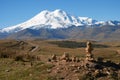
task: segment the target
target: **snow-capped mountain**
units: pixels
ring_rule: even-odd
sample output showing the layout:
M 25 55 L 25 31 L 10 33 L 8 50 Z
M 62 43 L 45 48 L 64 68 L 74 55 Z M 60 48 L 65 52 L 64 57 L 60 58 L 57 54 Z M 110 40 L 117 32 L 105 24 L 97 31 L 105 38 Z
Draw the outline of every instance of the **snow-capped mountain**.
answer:
M 59 9 L 58 9 L 54 11 L 51 11 L 45 10 L 41 12 L 29 20 L 20 24 L 13 26 L 1 29 L 0 32 L 1 33 L 12 33 L 20 31 L 28 28 L 31 29 L 35 29 L 37 30 L 41 28 L 57 29 L 58 28 L 67 28 L 71 26 L 86 26 L 97 25 L 101 26 L 102 25 L 120 25 L 120 22 L 118 21 L 106 21 L 108 22 L 93 20 L 92 18 L 86 17 L 78 17 L 72 16 L 67 13 L 66 12 Z

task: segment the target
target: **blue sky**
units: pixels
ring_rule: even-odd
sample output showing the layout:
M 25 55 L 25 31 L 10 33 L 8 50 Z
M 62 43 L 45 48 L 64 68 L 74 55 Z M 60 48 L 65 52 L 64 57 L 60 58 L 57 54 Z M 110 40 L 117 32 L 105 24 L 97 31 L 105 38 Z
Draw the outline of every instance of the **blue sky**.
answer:
M 15 25 L 23 22 L 31 18 L 37 14 L 44 10 L 48 10 L 52 11 L 57 9 L 61 9 L 72 15 L 77 16 L 90 17 L 97 20 L 106 20 L 104 21 L 111 20 L 119 20 L 120 22 L 120 0 L 0 0 L 0 29 L 6 27 Z

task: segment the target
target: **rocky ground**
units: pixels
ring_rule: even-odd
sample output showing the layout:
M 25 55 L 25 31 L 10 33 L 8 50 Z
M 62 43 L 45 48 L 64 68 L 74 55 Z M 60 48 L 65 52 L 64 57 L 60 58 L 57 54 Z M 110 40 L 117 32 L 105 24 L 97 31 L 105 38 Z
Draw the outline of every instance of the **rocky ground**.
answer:
M 120 65 L 119 63 L 117 64 L 110 61 L 101 61 L 101 59 L 96 60 L 92 61 L 87 61 L 84 59 L 74 60 L 76 59 L 72 60 L 72 59 L 67 60 L 63 59 L 65 60 L 49 60 L 48 64 L 53 64 L 54 66 L 53 68 L 48 70 L 48 71 L 50 75 L 55 77 L 55 80 L 120 80 Z
M 119 80 L 120 78 L 120 63 L 117 63 L 117 64 L 109 60 L 110 61 L 106 61 L 101 57 L 97 58 L 97 60 L 95 60 L 93 53 L 92 55 L 93 48 L 91 42 L 87 42 L 85 50 L 86 52 L 86 57 L 82 59 L 79 58 L 75 56 L 70 58 L 68 53 L 65 53 L 60 57 L 59 58 L 55 55 L 53 55 L 51 59 L 47 60 L 53 64 L 54 64 L 54 67 L 52 69 L 48 70 L 50 73 L 50 75 L 55 76 L 57 80 L 62 80 L 60 79 L 65 80 Z
M 41 41 L 39 40 L 27 41 L 5 40 L 7 41 L 1 40 L 3 41 L 0 41 L 0 80 L 120 80 L 120 56 L 119 54 L 120 46 L 119 42 L 106 42 L 98 44 L 98 41 L 97 44 L 96 42 L 93 43 L 93 47 L 89 45 L 86 46 L 86 43 L 84 42 L 69 41 Z M 80 46 L 78 45 L 76 44 L 80 44 Z M 55 45 L 58 44 L 59 42 L 59 45 Z

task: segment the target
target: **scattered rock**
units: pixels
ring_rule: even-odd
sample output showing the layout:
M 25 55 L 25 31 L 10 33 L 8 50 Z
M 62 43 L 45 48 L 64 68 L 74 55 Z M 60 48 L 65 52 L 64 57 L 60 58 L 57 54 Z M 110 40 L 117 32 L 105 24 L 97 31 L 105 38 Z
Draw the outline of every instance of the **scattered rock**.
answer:
M 31 72 L 29 75 L 30 76 L 32 76 Z
M 11 71 L 7 69 L 6 71 L 5 69 L 5 72 L 9 72 Z
M 117 64 L 112 62 L 111 60 L 105 61 L 103 61 L 103 58 L 99 57 L 99 59 L 98 57 L 96 61 L 94 58 L 94 55 L 92 53 L 93 50 L 92 45 L 90 42 L 87 42 L 86 53 L 87 53 L 85 58 L 84 59 L 80 59 L 75 56 L 71 58 L 68 53 L 64 53 L 59 59 L 60 60 L 57 60 L 56 56 L 57 55 L 53 55 L 52 57 L 53 58 L 48 61 L 55 60 L 56 60 L 58 61 L 56 62 L 54 63 L 53 61 L 52 64 L 55 64 L 55 67 L 54 67 L 50 70 L 47 71 L 51 73 L 49 74 L 52 74 L 62 76 L 62 77 L 58 78 L 58 80 L 75 80 L 80 76 L 78 75 L 82 75 L 86 78 L 81 80 L 97 80 L 99 78 L 101 80 L 110 80 L 109 78 L 111 77 L 115 79 L 113 80 L 117 80 L 118 76 L 120 77 L 120 75 L 117 74 L 120 74 L 120 65 L 118 62 Z M 66 76 L 64 77 L 63 77 L 64 75 Z
M 51 71 L 51 69 L 47 69 L 47 72 L 50 73 Z
M 69 61 L 69 54 L 68 53 L 64 53 L 60 59 L 61 60 L 65 60 L 66 62 Z
M 56 55 L 54 53 L 52 56 L 52 60 L 56 61 L 57 59 Z

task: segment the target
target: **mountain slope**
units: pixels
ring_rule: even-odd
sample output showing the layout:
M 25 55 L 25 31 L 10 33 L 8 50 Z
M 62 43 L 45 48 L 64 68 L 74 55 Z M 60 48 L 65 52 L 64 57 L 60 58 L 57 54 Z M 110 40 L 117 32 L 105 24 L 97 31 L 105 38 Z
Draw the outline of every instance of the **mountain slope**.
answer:
M 106 26 L 91 28 L 81 28 L 81 26 L 79 27 L 72 26 L 68 28 L 51 29 L 46 28 L 46 29 L 43 28 L 38 30 L 28 29 L 23 30 L 18 32 L 15 34 L 10 35 L 8 38 L 17 39 L 83 39 L 98 40 L 120 40 L 120 26 Z
M 97 39 L 99 40 L 106 39 L 110 40 L 115 39 L 119 40 L 120 28 L 120 21 L 101 21 L 93 20 L 92 18 L 86 17 L 78 17 L 72 16 L 67 13 L 66 12 L 59 9 L 52 11 L 45 10 L 41 12 L 29 20 L 20 24 L 13 26 L 1 29 L 0 30 L 0 38 L 5 38 L 22 39 L 35 38 L 52 39 Z

